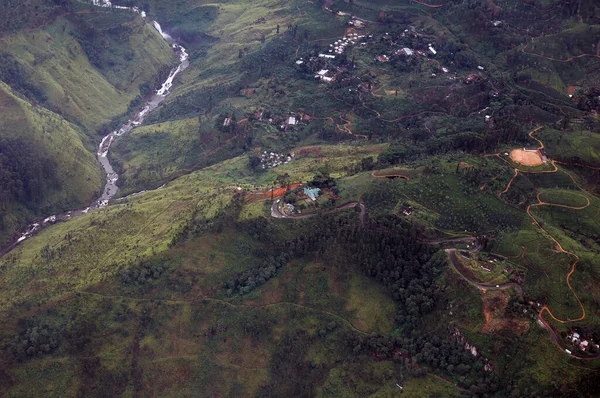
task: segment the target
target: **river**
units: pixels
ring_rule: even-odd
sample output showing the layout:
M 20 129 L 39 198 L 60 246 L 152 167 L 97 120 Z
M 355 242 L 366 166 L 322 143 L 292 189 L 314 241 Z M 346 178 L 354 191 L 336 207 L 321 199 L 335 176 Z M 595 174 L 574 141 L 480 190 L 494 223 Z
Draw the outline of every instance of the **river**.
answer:
M 72 210 L 38 220 L 30 224 L 19 237 L 8 243 L 6 247 L 0 250 L 0 257 L 8 253 L 22 242 L 38 233 L 43 229 L 55 223 L 65 221 L 87 213 L 95 209 L 105 207 L 116 194 L 118 190 L 117 182 L 119 177 L 113 168 L 107 156 L 111 146 L 115 139 L 131 131 L 136 127 L 142 124 L 145 118 L 164 101 L 170 92 L 175 77 L 189 66 L 189 56 L 185 48 L 180 45 L 169 35 L 165 32 L 157 21 L 152 21 L 153 26 L 179 57 L 179 65 L 171 70 L 167 78 L 151 97 L 147 99 L 144 104 L 136 114 L 118 129 L 103 137 L 98 148 L 97 157 L 106 175 L 106 182 L 100 197 L 87 207 L 83 209 Z M 146 16 L 145 12 L 140 10 L 136 7 L 113 6 L 109 0 L 92 0 L 92 4 L 99 7 L 120 9 L 140 14 L 144 19 Z

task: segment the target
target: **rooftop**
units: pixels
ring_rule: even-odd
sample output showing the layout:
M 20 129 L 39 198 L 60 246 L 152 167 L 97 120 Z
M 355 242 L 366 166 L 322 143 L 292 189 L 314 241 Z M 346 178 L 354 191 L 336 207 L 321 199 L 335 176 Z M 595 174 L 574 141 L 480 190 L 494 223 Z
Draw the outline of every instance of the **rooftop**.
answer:
M 303 190 L 304 194 L 314 201 L 319 197 L 321 190 L 320 188 L 316 188 L 304 187 Z

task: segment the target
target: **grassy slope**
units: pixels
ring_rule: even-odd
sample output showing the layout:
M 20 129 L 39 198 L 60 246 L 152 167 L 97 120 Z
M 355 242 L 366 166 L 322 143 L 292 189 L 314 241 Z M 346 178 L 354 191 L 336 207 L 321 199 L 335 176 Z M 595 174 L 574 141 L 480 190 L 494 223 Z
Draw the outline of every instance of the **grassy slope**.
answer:
M 584 130 L 579 126 L 575 125 L 572 131 L 563 132 L 556 130 L 550 129 L 542 131 L 540 137 L 548 143 L 548 155 L 558 160 L 563 160 L 567 162 L 574 160 L 592 165 L 596 165 L 600 164 L 600 134 Z
M 127 204 L 113 206 L 47 229 L 2 260 L 1 284 L 13 287 L 3 292 L 2 310 L 22 312 L 32 303 L 52 302 L 53 314 L 45 320 L 60 325 L 73 314 L 95 318 L 102 332 L 92 336 L 94 352 L 108 372 L 116 376 L 130 371 L 130 348 L 137 344 L 142 348 L 135 360 L 143 374 L 140 378 L 142 387 L 136 387 L 131 380 L 123 385 L 124 393 L 139 390 L 162 395 L 175 388 L 182 392 L 209 391 L 211 395 L 252 396 L 259 386 L 268 383 L 270 361 L 281 348 L 280 343 L 285 336 L 306 332 L 306 359 L 327 368 L 345 357 L 344 333 L 355 328 L 366 333 L 392 331 L 395 306 L 385 290 L 349 265 L 337 266 L 301 260 L 289 264 L 278 278 L 245 297 L 225 300 L 213 298 L 225 279 L 257 263 L 253 250 L 261 247 L 252 237 L 229 229 L 195 238 L 170 250 L 166 244 L 196 209 L 197 217 L 210 218 L 229 201 L 237 184 L 245 186 L 273 178 L 270 172 L 257 176 L 241 173 L 247 161 L 244 156 L 178 179 L 163 189 L 132 197 Z M 15 385 L 9 395 L 26 395 L 32 386 L 25 383 L 34 373 L 40 375 L 33 388 L 70 394 L 84 385 L 80 365 L 66 350 L 57 355 L 26 362 L 10 372 Z M 123 290 L 118 281 L 119 264 L 154 255 L 162 256 L 175 273 L 150 286 Z M 326 155 L 328 159 L 345 159 L 350 151 L 370 155 L 375 148 L 336 147 L 323 147 L 323 157 L 304 157 L 286 166 L 293 179 L 306 179 Z M 357 387 L 358 393 L 393 388 L 393 383 L 382 371 L 395 368 L 391 362 L 382 367 L 363 357 L 365 369 L 373 369 Z M 148 303 L 146 296 L 158 299 L 149 329 L 138 335 L 141 311 Z M 178 293 L 172 286 L 192 278 L 192 290 Z M 334 329 L 324 340 L 316 333 L 333 322 Z M 46 245 L 56 254 L 52 261 L 45 261 L 42 254 Z M 343 172 L 343 165 L 333 161 L 331 171 L 338 175 Z M 446 389 L 431 379 L 429 389 Z M 214 337 L 210 328 L 225 328 Z M 338 371 L 329 376 L 335 385 Z M 124 328 L 131 330 L 125 337 Z M 253 333 L 263 334 L 258 339 Z
M 240 95 L 231 96 L 221 102 L 217 99 L 209 115 L 203 114 L 202 134 L 198 133 L 198 123 L 195 116 L 184 113 L 185 118 L 172 121 L 163 120 L 179 117 L 178 102 L 193 102 L 199 110 L 208 111 L 201 102 L 214 95 L 205 90 L 218 89 L 236 84 L 243 76 L 239 63 L 239 50 L 243 50 L 245 58 L 267 46 L 260 41 L 263 34 L 267 43 L 276 37 L 276 26 L 280 24 L 280 36 L 284 37 L 288 24 L 300 25 L 300 32 L 307 28 L 313 37 L 342 35 L 344 31 L 342 19 L 331 21 L 331 16 L 323 13 L 316 4 L 284 4 L 274 0 L 223 2 L 214 3 L 200 0 L 168 4 L 157 1 L 151 3 L 150 15 L 156 15 L 166 28 L 187 45 L 191 55 L 191 65 L 181 76 L 173 92 L 150 119 L 157 123 L 135 130 L 129 138 L 118 140 L 111 154 L 123 168 L 122 188 L 126 192 L 155 187 L 170 179 L 206 163 L 207 159 L 206 152 L 214 148 L 205 135 L 214 137 L 222 134 L 213 127 L 219 113 L 236 113 L 239 121 L 246 112 L 262 107 L 281 113 L 299 110 L 301 101 L 299 97 L 318 88 L 317 84 L 303 80 L 288 80 L 285 87 L 280 83 L 264 79 L 250 84 L 254 87 L 260 86 L 251 97 L 246 98 Z M 266 131 L 264 126 L 250 126 L 252 136 L 265 137 L 263 142 L 255 141 L 255 145 L 266 146 L 282 139 L 272 140 L 269 134 L 273 127 Z M 309 113 L 319 116 L 328 115 L 329 108 L 321 110 L 322 104 L 314 104 Z M 289 93 L 281 99 L 275 91 L 284 88 Z M 186 42 L 190 35 L 199 40 Z M 188 100 L 190 96 L 199 100 Z M 288 147 L 297 143 L 286 143 Z M 265 22 L 257 22 L 262 17 Z
M 174 53 L 158 33 L 143 20 L 128 13 L 93 9 L 90 13 L 63 16 L 39 28 L 17 32 L 0 40 L 0 51 L 11 54 L 28 83 L 48 98 L 42 106 L 32 106 L 28 101 L 16 96 L 3 82 L 0 91 L 3 104 L 0 134 L 4 137 L 33 140 L 44 148 L 46 154 L 57 162 L 60 185 L 29 212 L 24 206 L 16 206 L 3 222 L 5 226 L 0 237 L 3 242 L 33 216 L 83 206 L 89 203 L 101 188 L 102 180 L 99 165 L 94 161 L 95 145 L 88 137 L 96 134 L 98 128 L 126 112 L 132 100 L 140 94 L 140 86 L 154 87 L 156 77 L 176 61 Z M 102 62 L 91 63 L 89 57 L 99 51 Z M 94 44 L 88 32 L 95 32 Z M 85 52 L 82 45 L 90 46 Z
M 225 1 L 219 1 L 215 2 L 204 0 L 185 1 L 177 7 L 155 0 L 151 10 L 169 23 L 173 23 L 185 32 L 208 33 L 217 41 L 206 54 L 194 60 L 191 67 L 182 77 L 181 83 L 174 92 L 172 100 L 178 95 L 207 86 L 222 84 L 237 80 L 240 76 L 237 72 L 238 50 L 246 48 L 251 52 L 261 47 L 260 39 L 263 32 L 267 41 L 275 35 L 276 25 L 280 25 L 283 32 L 287 24 L 294 21 L 294 14 L 293 4 L 272 0 L 249 1 L 245 0 L 233 2 Z M 261 17 L 265 19 L 265 23 L 254 23 Z
M 35 142 L 45 149 L 44 154 L 55 161 L 61 184 L 48 194 L 39 206 L 45 213 L 80 206 L 91 202 L 101 187 L 103 178 L 96 162 L 95 156 L 84 148 L 85 136 L 80 128 L 66 121 L 59 116 L 41 107 L 34 106 L 14 93 L 8 86 L 0 81 L 0 102 L 3 116 L 0 120 L 0 136 L 7 138 Z M 19 228 L 24 218 L 31 217 L 30 213 L 16 215 L 4 220 L 5 229 L 1 231 L 0 242 L 4 240 Z
M 211 218 L 230 201 L 236 187 L 259 188 L 272 184 L 278 173 L 289 173 L 292 181 L 309 181 L 319 168 L 328 165 L 333 177 L 346 174 L 345 168 L 349 163 L 359 161 L 360 157 L 371 155 L 381 147 L 369 146 L 362 148 L 330 146 L 322 148 L 321 155 L 301 158 L 276 170 L 256 175 L 247 170 L 247 156 L 239 157 L 177 179 L 162 189 L 131 197 L 126 204 L 120 204 L 82 216 L 70 222 L 50 227 L 0 260 L 0 264 L 8 268 L 0 276 L 0 282 L 8 286 L 0 308 L 7 310 L 17 304 L 47 297 L 57 297 L 99 282 L 118 271 L 120 265 L 166 250 L 169 242 L 191 217 L 193 211 L 197 212 L 196 217 Z M 43 255 L 46 245 L 54 255 L 49 259 Z M 32 287 L 41 285 L 45 287 L 41 291 Z M 357 158 L 348 157 L 353 152 Z M 73 236 L 71 240 L 66 239 L 67 235 Z
M 127 111 L 128 105 L 139 93 L 139 85 L 148 82 L 152 85 L 158 73 L 174 63 L 174 54 L 158 33 L 143 20 L 128 13 L 107 13 L 103 11 L 90 14 L 71 16 L 60 19 L 39 30 L 23 32 L 0 42 L 0 49 L 11 53 L 29 75 L 31 83 L 41 88 L 48 98 L 47 106 L 62 114 L 69 120 L 79 123 L 91 132 Z M 103 38 L 103 44 L 108 54 L 100 54 L 112 58 L 114 64 L 104 70 L 100 70 L 91 64 L 88 57 L 75 37 L 80 29 L 85 29 L 88 25 L 99 31 L 98 35 L 106 34 Z M 118 33 L 107 32 L 110 27 L 120 26 Z
M 111 159 L 115 159 L 115 164 L 121 165 L 121 187 L 125 193 L 130 190 L 140 190 L 144 187 L 151 187 L 165 180 L 186 172 L 185 168 L 200 162 L 205 152 L 199 137 L 197 119 L 184 119 L 175 121 L 139 127 L 133 131 L 125 138 L 117 140 L 111 151 Z
M 7 287 L 2 294 L 4 315 L 23 313 L 36 304 L 46 302 L 36 319 L 62 326 L 74 313 L 93 318 L 99 329 L 91 334 L 93 351 L 103 366 L 89 383 L 98 383 L 104 373 L 114 378 L 125 377 L 120 393 L 144 392 L 164 395 L 176 387 L 182 394 L 209 390 L 211 395 L 251 396 L 272 377 L 271 361 L 280 353 L 282 339 L 294 336 L 304 342 L 305 359 L 316 366 L 310 376 L 322 396 L 381 394 L 386 396 L 394 391 L 395 375 L 399 371 L 392 362 L 379 362 L 360 357 L 350 362 L 340 341 L 348 330 L 389 334 L 394 328 L 394 307 L 384 289 L 354 270 L 353 265 L 335 266 L 317 261 L 296 260 L 287 265 L 276 278 L 246 296 L 223 300 L 218 293 L 224 280 L 258 263 L 254 253 L 261 245 L 249 235 L 226 227 L 222 232 L 206 234 L 169 249 L 168 242 L 196 212 L 197 219 L 211 218 L 227 204 L 237 186 L 248 188 L 263 186 L 273 181 L 277 173 L 288 172 L 294 181 L 309 179 L 319 168 L 328 167 L 334 176 L 344 176 L 347 164 L 377 153 L 381 146 L 323 146 L 320 151 L 263 174 L 249 173 L 244 155 L 177 179 L 162 189 L 131 197 L 127 201 L 42 231 L 0 262 L 0 283 Z M 509 367 L 524 366 L 548 351 L 547 336 L 532 324 L 518 345 L 533 352 L 517 364 L 494 344 L 493 334 L 482 332 L 483 319 L 478 290 L 471 289 L 450 270 L 442 283 L 455 307 L 427 321 L 433 325 L 456 325 L 491 358 Z M 38 374 L 37 388 L 69 393 L 87 384 L 81 364 L 63 350 L 55 354 L 30 360 L 10 371 L 16 386 L 9 392 L 17 397 L 31 388 L 24 382 Z M 119 284 L 118 268 L 132 260 L 155 257 L 169 264 L 170 273 L 147 286 L 128 288 Z M 343 200 L 350 200 L 374 190 L 388 180 L 372 178 L 367 171 L 341 180 Z M 445 382 L 429 377 L 421 382 L 406 380 L 406 389 L 416 396 L 449 395 L 458 391 Z M 401 180 L 393 180 L 385 189 L 389 194 L 410 193 L 419 182 L 437 181 L 436 176 L 402 169 L 413 178 L 408 184 Z M 551 383 L 547 373 L 562 368 L 566 358 L 558 357 L 528 375 L 542 385 Z M 532 295 L 550 288 L 529 274 L 527 288 Z M 243 212 L 241 219 L 259 218 L 265 214 L 262 202 L 248 205 L 259 211 Z M 417 207 L 413 217 L 427 219 L 422 212 L 443 211 L 442 207 Z M 317 333 L 332 321 L 338 326 L 323 338 Z M 561 376 L 574 382 L 576 368 L 564 369 Z M 461 179 L 448 172 L 455 190 L 463 189 Z M 535 247 L 527 262 L 551 261 L 556 267 L 556 259 L 535 258 Z M 288 222 L 271 221 L 284 234 Z M 468 204 L 468 199 L 458 196 L 457 209 Z M 190 282 L 189 290 L 179 291 L 175 286 Z M 132 379 L 127 376 L 135 366 L 140 376 Z M 43 253 L 54 253 L 51 261 L 45 260 Z M 106 388 L 117 388 L 118 383 L 109 383 Z M 539 250 L 552 249 L 548 244 Z

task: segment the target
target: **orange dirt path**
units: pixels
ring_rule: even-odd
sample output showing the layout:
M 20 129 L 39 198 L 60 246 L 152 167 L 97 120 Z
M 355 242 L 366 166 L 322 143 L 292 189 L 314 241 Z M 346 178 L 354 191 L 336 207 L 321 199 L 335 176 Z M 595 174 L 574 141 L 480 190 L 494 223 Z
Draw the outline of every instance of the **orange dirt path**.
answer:
M 581 54 L 576 56 L 572 56 L 568 58 L 564 59 L 559 59 L 538 54 L 530 52 L 525 51 L 529 45 L 528 43 L 526 46 L 521 49 L 521 52 L 525 54 L 540 57 L 549 60 L 553 61 L 566 63 L 570 62 L 575 59 L 586 57 L 600 58 L 600 55 L 596 54 Z
M 541 192 L 537 194 L 538 203 L 529 205 L 526 210 L 528 216 L 532 219 L 534 224 L 541 230 L 543 234 L 555 243 L 557 248 L 557 253 L 564 253 L 574 257 L 576 260 L 572 264 L 571 269 L 566 278 L 567 285 L 576 299 L 581 309 L 582 314 L 579 318 L 573 319 L 568 319 L 564 320 L 556 317 L 547 305 L 543 306 L 538 315 L 543 319 L 543 311 L 547 311 L 554 320 L 560 323 L 566 323 L 580 321 L 586 318 L 586 310 L 577 294 L 570 284 L 570 276 L 574 273 L 576 266 L 579 261 L 579 256 L 564 249 L 558 240 L 542 227 L 535 217 L 531 212 L 531 207 L 536 206 L 551 206 L 567 208 L 575 210 L 582 210 L 589 206 L 591 202 L 587 196 L 586 199 L 588 203 L 583 206 L 571 206 L 559 204 L 554 204 L 545 202 L 540 199 Z
M 571 285 L 570 278 L 574 272 L 579 261 L 579 256 L 564 249 L 558 240 L 553 236 L 542 226 L 531 212 L 531 207 L 542 206 L 551 206 L 567 208 L 574 210 L 581 210 L 586 208 L 591 204 L 590 200 L 586 195 L 587 204 L 582 206 L 571 206 L 559 204 L 555 204 L 542 201 L 540 197 L 541 193 L 537 193 L 537 197 L 538 203 L 531 204 L 527 206 L 526 211 L 527 215 L 531 218 L 534 225 L 539 228 L 543 235 L 555 243 L 557 252 L 566 254 L 575 258 L 570 270 L 566 278 L 567 285 L 576 299 L 581 309 L 582 315 L 575 319 L 561 319 L 555 316 L 547 305 L 544 305 L 539 312 L 539 316 L 544 322 L 543 313 L 546 312 L 556 321 L 560 323 L 566 323 L 580 321 L 586 318 L 586 311 L 579 297 Z M 498 195 L 501 196 L 510 189 L 511 185 L 520 172 L 527 173 L 553 173 L 559 170 L 554 161 L 550 163 L 554 166 L 554 170 L 535 171 L 527 171 L 514 168 L 515 173 L 505 189 Z M 540 144 L 539 149 L 544 149 L 545 147 L 542 141 L 532 135 L 543 127 L 539 126 L 531 131 L 530 130 L 529 136 Z M 485 156 L 495 156 L 507 163 L 510 163 L 497 154 L 491 154 Z M 571 175 L 567 173 L 576 185 L 579 186 Z
M 269 199 L 271 198 L 271 190 L 264 190 L 266 191 L 250 193 L 246 196 L 245 200 L 248 201 L 253 200 L 257 200 L 257 201 Z M 292 190 L 303 184 L 301 183 L 294 183 L 284 187 L 274 188 L 272 193 L 273 198 L 278 198 L 284 196 L 288 190 Z

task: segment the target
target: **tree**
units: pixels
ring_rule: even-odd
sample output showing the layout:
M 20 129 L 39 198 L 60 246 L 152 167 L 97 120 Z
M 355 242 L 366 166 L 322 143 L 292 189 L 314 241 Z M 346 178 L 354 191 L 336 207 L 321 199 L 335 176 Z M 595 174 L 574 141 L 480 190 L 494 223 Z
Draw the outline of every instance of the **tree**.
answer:
M 282 186 L 286 186 L 286 193 L 289 189 L 290 181 L 291 176 L 287 173 L 283 173 L 285 174 L 278 175 L 274 182 L 275 185 Z
M 254 154 L 250 154 L 248 160 L 248 165 L 250 169 L 255 170 L 259 170 L 261 164 L 261 160 L 260 157 Z

